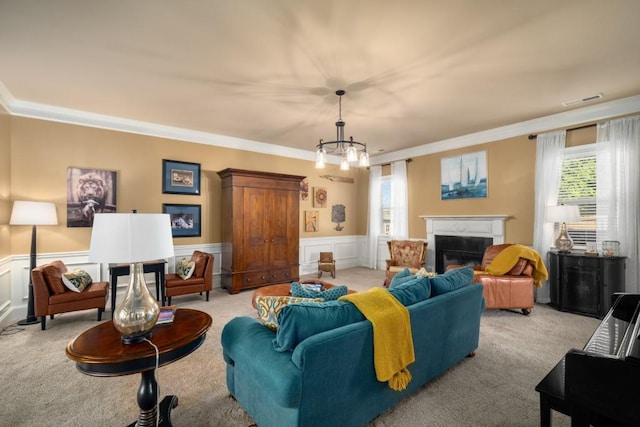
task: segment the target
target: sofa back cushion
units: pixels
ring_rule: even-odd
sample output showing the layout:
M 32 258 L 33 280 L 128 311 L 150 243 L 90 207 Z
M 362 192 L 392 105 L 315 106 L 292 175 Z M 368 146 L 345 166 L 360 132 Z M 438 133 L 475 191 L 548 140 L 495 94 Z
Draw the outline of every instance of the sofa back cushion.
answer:
M 208 257 L 205 253 L 196 250 L 192 255 L 191 260 L 195 262 L 195 268 L 193 272 L 192 277 L 200 278 L 204 277 L 205 270 L 207 266 Z
M 327 301 L 318 303 L 301 302 L 281 308 L 278 317 L 278 327 L 276 337 L 273 342 L 276 351 L 292 351 L 300 342 L 313 335 L 364 320 L 362 313 L 351 303 L 344 301 Z M 412 280 L 396 286 L 388 291 L 405 307 L 429 298 L 431 292 L 430 277 L 417 277 L 412 275 Z
M 275 349 L 280 352 L 291 351 L 303 340 L 313 335 L 353 323 L 361 321 L 365 319 L 361 313 L 353 304 L 343 301 L 327 301 L 319 303 L 308 303 L 302 302 L 282 307 L 278 319 L 279 326 L 273 344 Z
M 62 275 L 67 272 L 66 266 L 60 261 L 55 261 L 42 267 L 42 271 L 43 277 L 48 288 L 51 294 L 58 294 L 66 292 L 67 290 L 62 280 Z
M 444 294 L 468 285 L 470 284 L 474 277 L 474 272 L 472 267 L 461 267 L 463 268 L 452 269 L 440 275 L 431 278 L 431 295 L 435 296 Z

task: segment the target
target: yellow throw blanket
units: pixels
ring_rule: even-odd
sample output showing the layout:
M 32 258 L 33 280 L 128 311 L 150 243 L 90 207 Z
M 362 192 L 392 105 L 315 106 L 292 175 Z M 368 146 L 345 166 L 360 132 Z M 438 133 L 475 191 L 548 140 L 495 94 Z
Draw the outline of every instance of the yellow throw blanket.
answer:
M 533 266 L 533 275 L 535 286 L 542 287 L 542 280 L 548 279 L 548 273 L 540 254 L 534 249 L 521 245 L 516 244 L 508 247 L 502 250 L 485 269 L 486 273 L 499 276 L 508 273 L 516 264 L 520 258 L 527 259 Z
M 373 325 L 373 335 L 374 365 L 377 379 L 382 382 L 387 381 L 391 389 L 398 391 L 403 391 L 411 380 L 411 375 L 406 367 L 415 361 L 415 357 L 411 329 L 409 310 L 384 288 L 376 287 L 368 291 L 350 294 L 340 297 L 339 300 L 352 302 Z

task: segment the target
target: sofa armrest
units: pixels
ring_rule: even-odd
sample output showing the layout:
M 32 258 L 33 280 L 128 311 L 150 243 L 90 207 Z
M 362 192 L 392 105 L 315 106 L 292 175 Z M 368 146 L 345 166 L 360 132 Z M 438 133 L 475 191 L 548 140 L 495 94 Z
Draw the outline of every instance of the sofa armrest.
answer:
M 387 269 L 392 266 L 393 266 L 397 265 L 395 261 L 391 259 L 386 259 L 385 261 Z

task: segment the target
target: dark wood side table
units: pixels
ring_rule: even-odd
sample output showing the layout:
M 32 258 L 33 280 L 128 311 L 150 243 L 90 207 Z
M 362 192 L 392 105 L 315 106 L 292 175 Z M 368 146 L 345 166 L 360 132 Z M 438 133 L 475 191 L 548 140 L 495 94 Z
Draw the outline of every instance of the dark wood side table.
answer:
M 76 362 L 77 369 L 84 374 L 92 376 L 118 376 L 141 373 L 141 381 L 137 394 L 137 401 L 140 411 L 137 426 L 155 426 L 158 408 L 157 401 L 157 382 L 155 378 L 156 362 L 156 349 L 146 341 L 136 344 L 122 344 L 121 335 L 116 329 L 111 321 L 107 321 L 82 333 L 69 343 L 65 355 Z M 150 341 L 158 348 L 159 358 L 157 367 L 163 366 L 186 356 L 195 350 L 204 342 L 206 334 L 212 323 L 212 319 L 207 313 L 190 309 L 177 309 L 173 323 L 155 326 Z M 170 411 L 178 405 L 177 396 L 166 396 L 160 404 L 160 426 L 171 426 Z
M 159 305 L 165 306 L 165 268 L 166 260 L 154 260 L 143 263 L 143 273 L 155 273 L 156 295 L 156 299 L 162 303 Z M 115 308 L 117 286 L 117 278 L 120 276 L 125 276 L 130 274 L 130 264 L 126 263 L 121 264 L 109 264 L 109 270 L 111 290 L 111 307 L 112 319 Z
M 535 389 L 539 393 L 540 403 L 540 427 L 551 427 L 551 411 L 552 409 L 567 415 L 571 415 L 571 409 L 570 405 L 565 399 L 565 357 L 539 382 Z

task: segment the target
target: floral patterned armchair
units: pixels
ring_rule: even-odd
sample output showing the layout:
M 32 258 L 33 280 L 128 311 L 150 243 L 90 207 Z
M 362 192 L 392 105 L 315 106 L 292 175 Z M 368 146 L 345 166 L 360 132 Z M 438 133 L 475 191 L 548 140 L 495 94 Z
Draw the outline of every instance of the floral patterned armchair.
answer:
M 423 241 L 397 240 L 391 240 L 387 242 L 389 250 L 390 258 L 386 260 L 386 274 L 384 286 L 388 287 L 394 275 L 408 267 L 411 272 L 415 273 L 424 266 L 427 247 L 427 243 Z

